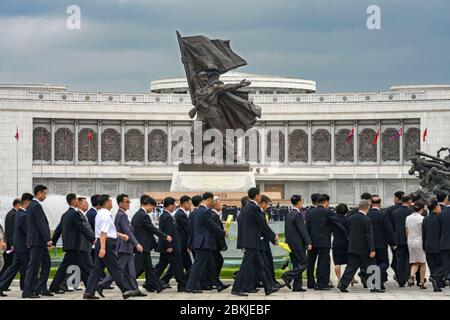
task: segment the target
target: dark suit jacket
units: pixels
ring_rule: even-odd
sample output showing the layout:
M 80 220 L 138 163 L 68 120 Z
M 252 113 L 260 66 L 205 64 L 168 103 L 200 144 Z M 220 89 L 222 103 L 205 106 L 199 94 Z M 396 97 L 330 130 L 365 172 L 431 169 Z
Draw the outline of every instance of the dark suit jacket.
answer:
M 260 207 L 252 201 L 249 201 L 246 205 L 241 211 L 238 217 L 238 230 L 237 249 L 252 249 L 259 250 L 262 236 L 266 237 L 273 243 L 275 243 L 275 238 L 276 236 L 260 213 L 261 211 Z
M 171 236 L 172 240 L 171 242 L 165 241 L 159 241 L 157 246 L 156 251 L 161 253 L 165 253 L 168 248 L 173 248 L 173 253 L 181 253 L 181 240 L 176 224 L 174 217 L 168 212 L 164 210 L 160 217 L 159 222 L 159 230 L 164 233 Z
M 152 250 L 156 248 L 156 240 L 154 236 L 155 235 L 159 237 L 160 242 L 165 241 L 167 237 L 167 235 L 154 226 L 150 217 L 148 213 L 141 207 L 134 215 L 132 219 L 131 224 L 133 226 L 134 234 L 137 240 L 143 247 L 143 252 L 148 253 Z
M 385 213 L 392 226 L 393 231 L 394 229 L 394 217 L 393 212 L 398 209 L 402 207 L 402 205 L 401 203 L 397 203 L 397 204 L 391 206 L 385 209 Z
M 440 253 L 440 244 L 441 232 L 440 227 L 439 214 L 432 213 L 424 219 L 422 225 L 422 234 L 423 248 L 426 253 Z
M 27 209 L 27 247 L 38 246 L 43 247 L 47 247 L 47 242 L 51 241 L 49 224 L 46 216 L 41 205 L 37 200 L 33 199 Z
M 225 232 L 218 225 L 214 220 L 209 212 L 209 209 L 201 204 L 195 211 L 195 213 L 190 215 L 191 221 L 191 238 L 191 245 L 192 249 L 197 250 L 220 250 L 217 246 L 217 237 L 225 237 Z
M 7 214 L 5 218 L 5 224 L 4 235 L 5 239 L 4 240 L 8 249 L 12 247 L 13 245 L 14 234 L 15 228 L 15 217 L 17 212 L 13 207 Z
M 52 241 L 55 245 L 62 233 L 63 251 L 79 251 L 80 247 L 81 237 L 82 233 L 89 241 L 93 242 L 95 239 L 94 233 L 91 228 L 87 228 L 87 227 L 83 220 L 78 211 L 71 207 L 62 215 L 61 220 L 56 229 L 53 235 Z
M 406 219 L 413 211 L 413 210 L 405 206 L 401 206 L 401 207 L 393 211 L 394 227 L 395 238 L 397 245 L 407 245 L 406 227 L 405 226 Z
M 128 242 L 121 239 L 117 239 L 117 253 L 123 253 L 131 254 L 134 252 L 134 248 L 139 244 L 133 232 L 133 228 L 130 224 L 127 213 L 120 209 L 119 209 L 115 217 L 115 221 L 114 221 L 117 232 L 125 234 L 129 236 Z
M 87 211 L 86 216 L 93 231 L 94 230 L 95 232 L 95 219 L 97 214 L 97 210 L 94 208 L 92 207 Z
M 91 241 L 83 234 L 81 234 L 80 237 L 80 245 L 79 250 L 82 252 L 90 252 L 92 249 L 92 241 Z M 85 228 L 90 230 L 94 233 L 88 220 L 86 216 L 80 211 L 78 211 L 83 221 L 84 226 Z
M 187 215 L 182 209 L 178 209 L 174 216 L 176 224 L 180 238 L 181 248 L 183 252 L 187 251 L 188 244 L 190 231 L 189 230 L 188 216 Z
M 225 237 L 221 235 L 216 234 L 217 250 L 224 251 L 226 251 L 227 250 L 227 246 Z M 210 209 L 208 212 L 212 217 L 213 220 L 217 225 L 220 229 L 224 230 L 224 228 L 221 220 L 219 214 L 218 214 Z
M 450 250 L 450 208 L 448 208 L 441 212 L 438 217 L 440 229 L 440 249 L 443 250 Z
M 332 218 L 333 214 L 331 210 L 326 208 L 322 206 L 318 206 L 317 208 L 312 209 L 306 217 L 307 219 L 307 228 L 312 241 L 312 246 L 315 248 L 331 248 L 331 236 L 333 228 L 334 227 L 341 229 L 344 234 L 347 234 L 347 230 L 343 226 L 338 223 L 338 221 Z
M 392 226 L 388 218 L 388 217 L 384 211 L 373 208 L 372 207 L 369 211 L 367 216 L 372 220 L 374 236 L 375 246 L 376 249 L 387 249 L 389 245 L 394 246 L 396 245 L 395 238 Z
M 374 237 L 371 219 L 364 214 L 359 212 L 348 218 L 349 245 L 348 253 L 352 254 L 368 256 L 371 251 L 375 251 Z
M 293 208 L 286 216 L 285 225 L 285 230 L 286 242 L 292 250 L 305 250 L 307 245 L 311 244 L 311 239 L 308 232 L 302 216 L 301 212 Z
M 194 208 L 190 213 L 188 217 L 188 226 L 189 230 L 187 242 L 187 246 L 188 248 L 192 248 L 193 236 L 193 218 L 197 209 L 198 208 Z
M 15 226 L 13 244 L 14 248 L 14 252 L 19 253 L 27 253 L 28 249 L 26 244 L 27 236 L 27 211 L 23 209 L 20 209 L 15 215 Z
M 268 238 L 263 235 L 262 234 L 260 245 L 260 250 L 265 251 L 263 252 L 268 252 L 271 250 L 270 247 L 270 241 Z M 267 221 L 265 213 L 261 209 L 259 213 L 261 217 L 267 224 Z

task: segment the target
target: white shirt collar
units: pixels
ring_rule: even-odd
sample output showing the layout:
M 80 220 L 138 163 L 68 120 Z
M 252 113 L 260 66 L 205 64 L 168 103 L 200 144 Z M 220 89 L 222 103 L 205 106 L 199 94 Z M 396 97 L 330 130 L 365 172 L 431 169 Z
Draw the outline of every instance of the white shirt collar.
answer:
M 185 214 L 189 214 L 188 213 L 184 208 L 180 207 L 179 209 L 181 209 Z
M 299 208 L 295 207 L 292 208 L 292 209 L 297 211 L 300 212 L 301 212 Z
M 377 207 L 373 207 L 371 208 L 379 211 L 381 210 L 381 209 Z
M 359 213 L 361 213 L 365 215 L 366 215 L 366 213 L 360 210 L 359 209 Z
M 257 202 L 254 200 L 251 199 L 249 200 L 259 206 Z

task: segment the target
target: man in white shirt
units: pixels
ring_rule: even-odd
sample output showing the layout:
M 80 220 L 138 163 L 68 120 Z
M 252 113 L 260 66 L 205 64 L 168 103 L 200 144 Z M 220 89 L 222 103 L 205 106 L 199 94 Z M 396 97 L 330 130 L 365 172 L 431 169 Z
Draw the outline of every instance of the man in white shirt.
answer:
M 96 239 L 95 248 L 96 255 L 93 269 L 88 279 L 87 287 L 83 297 L 85 299 L 100 299 L 95 295 L 95 291 L 98 290 L 98 283 L 104 269 L 106 267 L 109 273 L 120 289 L 124 299 L 127 299 L 136 293 L 130 290 L 125 282 L 116 251 L 116 241 L 118 237 L 124 241 L 128 241 L 128 236 L 117 232 L 111 215 L 112 201 L 109 196 L 105 194 L 98 197 L 98 204 L 101 206 L 95 218 L 95 235 Z M 104 296 L 100 290 L 99 295 Z

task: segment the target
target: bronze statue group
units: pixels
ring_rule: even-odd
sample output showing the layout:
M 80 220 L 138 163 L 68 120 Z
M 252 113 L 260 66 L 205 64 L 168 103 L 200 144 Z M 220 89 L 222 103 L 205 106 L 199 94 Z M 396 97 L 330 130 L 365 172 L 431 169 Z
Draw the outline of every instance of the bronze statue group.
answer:
M 5 264 L 0 275 L 0 296 L 5 296 L 17 274 L 20 274 L 20 287 L 23 298 L 36 298 L 66 293 L 75 289 L 67 285 L 68 269 L 77 266 L 85 288 L 83 299 L 99 299 L 115 283 L 125 298 L 147 296 L 147 292 L 159 293 L 171 287 L 171 279 L 175 279 L 178 291 L 196 294 L 208 290 L 224 291 L 232 285 L 221 282 L 220 276 L 224 260 L 221 252 L 227 250 L 228 225 L 221 220 L 222 201 L 209 192 L 194 197 L 184 196 L 177 200 L 171 197 L 165 198 L 157 227 L 150 217 L 158 203 L 146 193 L 140 197 L 140 208 L 129 219 L 130 199 L 125 193 L 117 196 L 118 209 L 114 218 L 111 211 L 113 202 L 109 195 L 93 195 L 89 201 L 72 193 L 66 196 L 68 210 L 62 214 L 58 226 L 51 235 L 48 221 L 41 204 L 47 197 L 47 187 L 37 184 L 33 194 L 25 193 L 13 203 L 14 208 L 6 216 L 4 229 L 0 230 L 0 243 L 4 251 Z M 378 195 L 363 194 L 358 207 L 350 209 L 345 203 L 330 208 L 330 197 L 326 194 L 311 194 L 312 205 L 305 209 L 303 196 L 292 195 L 290 209 L 284 218 L 284 240 L 271 229 L 267 213 L 272 201 L 257 188 L 251 188 L 242 200 L 242 208 L 237 217 L 237 248 L 243 251 L 242 263 L 234 276 L 231 295 L 246 296 L 261 289 L 269 296 L 284 287 L 295 292 L 311 290 L 330 290 L 334 287 L 330 280 L 332 256 L 338 282 L 336 288 L 341 292 L 348 292 L 347 288 L 359 282 L 372 292 L 384 292 L 390 266 L 394 272 L 393 280 L 401 287 L 410 286 L 426 290 L 426 269 L 428 264 L 430 282 L 435 292 L 440 292 L 448 283 L 450 271 L 450 211 L 448 195 L 441 192 L 427 202 L 420 200 L 416 194 L 406 194 L 400 191 L 394 194 L 394 205 L 385 208 Z M 291 266 L 277 280 L 270 244 L 277 245 L 283 241 L 287 244 Z M 49 286 L 47 284 L 51 268 L 49 249 L 57 245 L 61 237 L 64 256 Z M 377 266 L 381 274 L 380 285 L 372 285 L 368 266 Z M 151 256 L 152 250 L 159 253 L 159 262 L 154 267 Z M 143 273 L 146 277 L 140 288 L 137 280 Z M 307 288 L 303 287 L 303 275 L 306 270 Z

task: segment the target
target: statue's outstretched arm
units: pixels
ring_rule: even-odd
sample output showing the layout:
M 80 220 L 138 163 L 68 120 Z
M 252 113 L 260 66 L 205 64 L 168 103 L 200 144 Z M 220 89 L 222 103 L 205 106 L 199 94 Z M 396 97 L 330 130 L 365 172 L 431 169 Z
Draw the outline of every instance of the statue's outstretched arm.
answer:
M 236 84 L 224 84 L 222 83 L 217 85 L 215 90 L 217 94 L 218 93 L 231 92 L 239 89 L 240 88 L 248 86 L 252 83 L 243 79 L 240 83 Z

